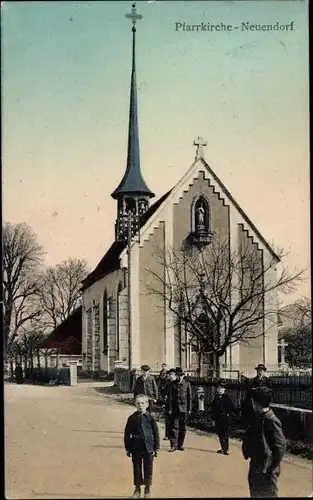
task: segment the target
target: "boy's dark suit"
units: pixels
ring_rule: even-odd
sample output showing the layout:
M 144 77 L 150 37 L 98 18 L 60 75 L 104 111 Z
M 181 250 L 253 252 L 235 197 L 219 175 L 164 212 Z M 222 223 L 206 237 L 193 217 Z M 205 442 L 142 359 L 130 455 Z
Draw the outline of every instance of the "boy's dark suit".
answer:
M 152 483 L 153 461 L 154 452 L 158 451 L 160 446 L 159 439 L 159 431 L 154 417 L 148 412 L 141 413 L 137 411 L 129 417 L 125 427 L 124 438 L 124 443 L 126 452 L 130 453 L 132 457 L 134 478 L 134 483 L 136 487 L 144 485 L 149 487 Z
M 280 421 L 271 409 L 264 413 L 255 415 L 245 434 L 242 445 L 242 451 L 245 459 L 250 459 L 250 464 L 248 478 L 251 497 L 277 497 L 277 480 L 280 473 L 280 463 L 286 449 L 286 441 L 282 430 L 282 426 Z
M 178 449 L 183 448 L 184 441 L 186 433 L 186 426 L 188 414 L 190 414 L 192 409 L 192 395 L 190 383 L 184 379 L 180 382 L 177 380 L 172 382 L 169 387 L 168 408 L 169 413 L 171 416 L 171 447 Z
M 234 406 L 228 394 L 225 393 L 220 395 L 216 394 L 211 405 L 212 412 L 212 416 L 215 422 L 216 430 L 220 441 L 222 452 L 227 453 L 229 449 L 229 418 L 230 414 L 234 414 L 235 410 Z

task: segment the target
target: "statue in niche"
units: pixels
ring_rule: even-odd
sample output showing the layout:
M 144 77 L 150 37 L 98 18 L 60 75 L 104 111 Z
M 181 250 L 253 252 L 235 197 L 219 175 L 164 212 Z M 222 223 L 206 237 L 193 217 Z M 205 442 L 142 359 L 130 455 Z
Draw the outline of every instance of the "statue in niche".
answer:
M 196 229 L 196 231 L 205 229 L 205 223 L 206 209 L 203 202 L 201 201 L 196 208 L 195 213 L 196 211 L 196 216 L 195 220 L 196 224 L 195 223 Z

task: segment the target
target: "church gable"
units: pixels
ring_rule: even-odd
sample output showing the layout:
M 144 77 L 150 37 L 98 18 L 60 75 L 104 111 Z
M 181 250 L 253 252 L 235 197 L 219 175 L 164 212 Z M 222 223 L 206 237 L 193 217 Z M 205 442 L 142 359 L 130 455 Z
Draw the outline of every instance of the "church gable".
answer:
M 158 210 L 153 214 L 142 228 L 141 233 L 140 245 L 143 245 L 153 233 L 161 221 L 167 220 L 169 224 L 173 224 L 173 212 L 179 213 L 180 210 L 172 207 L 181 206 L 181 200 L 189 199 L 190 205 L 188 217 L 189 230 L 186 226 L 182 231 L 181 236 L 183 236 L 187 231 L 192 232 L 193 224 L 192 217 L 194 217 L 191 210 L 192 203 L 202 194 L 208 201 L 210 215 L 211 221 L 215 227 L 215 231 L 222 232 L 235 225 L 238 231 L 238 225 L 241 224 L 245 230 L 247 230 L 254 243 L 258 244 L 258 248 L 263 250 L 278 262 L 279 258 L 271 247 L 220 180 L 202 157 L 195 160 L 187 172 L 171 191 L 168 197 Z M 183 222 L 179 219 L 180 224 L 186 224 L 185 217 Z M 172 234 L 170 240 L 174 237 Z

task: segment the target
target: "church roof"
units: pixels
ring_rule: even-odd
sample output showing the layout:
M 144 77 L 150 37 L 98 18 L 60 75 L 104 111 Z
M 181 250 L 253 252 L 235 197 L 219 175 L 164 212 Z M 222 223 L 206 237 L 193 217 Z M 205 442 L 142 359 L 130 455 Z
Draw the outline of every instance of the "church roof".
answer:
M 45 339 L 41 345 L 41 348 L 53 349 L 58 347 L 59 354 L 82 354 L 82 307 L 80 306 L 64 321 L 56 328 L 51 332 L 49 336 Z
M 88 288 L 92 284 L 111 272 L 115 270 L 120 269 L 120 256 L 122 252 L 127 246 L 127 242 L 123 241 L 115 241 L 108 250 L 104 256 L 96 267 L 85 279 L 82 283 L 82 291 Z M 152 205 L 149 208 L 140 218 L 139 223 L 139 227 L 142 228 L 150 218 L 158 209 L 165 201 L 171 193 L 172 189 L 171 189 Z
M 132 30 L 133 36 L 132 59 L 131 87 L 130 92 L 129 124 L 128 137 L 127 168 L 124 175 L 120 183 L 111 196 L 116 199 L 125 194 L 135 195 L 143 195 L 151 197 L 155 196 L 153 192 L 148 187 L 143 178 L 140 167 L 139 133 L 138 126 L 137 92 L 136 81 L 135 47 L 135 37 L 136 29 L 134 25 Z M 132 15 L 137 16 L 135 7 L 133 4 L 133 11 Z

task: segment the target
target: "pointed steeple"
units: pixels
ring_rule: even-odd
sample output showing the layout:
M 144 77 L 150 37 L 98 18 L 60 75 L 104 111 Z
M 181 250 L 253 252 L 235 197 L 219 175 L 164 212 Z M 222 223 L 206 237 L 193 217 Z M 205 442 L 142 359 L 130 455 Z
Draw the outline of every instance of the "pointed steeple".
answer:
M 125 195 L 132 197 L 133 196 L 142 196 L 150 198 L 156 196 L 150 191 L 143 178 L 140 167 L 139 133 L 138 128 L 137 92 L 136 83 L 135 39 L 136 29 L 136 21 L 143 18 L 136 13 L 136 5 L 132 3 L 132 13 L 125 16 L 132 20 L 132 33 L 133 37 L 132 44 L 132 65 L 131 82 L 130 97 L 129 120 L 128 143 L 127 163 L 126 170 L 122 180 L 111 196 L 115 199 L 120 199 Z

